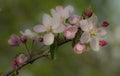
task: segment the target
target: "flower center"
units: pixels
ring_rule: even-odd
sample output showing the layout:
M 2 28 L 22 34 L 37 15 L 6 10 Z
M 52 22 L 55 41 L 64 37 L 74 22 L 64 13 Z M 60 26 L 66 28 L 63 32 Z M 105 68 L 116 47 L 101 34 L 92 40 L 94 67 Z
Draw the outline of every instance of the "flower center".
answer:
M 52 27 L 51 26 L 47 26 L 46 28 L 47 32 L 51 32 L 52 31 Z
M 65 21 L 65 17 L 61 17 L 61 22 L 64 23 Z
M 97 31 L 96 29 L 92 29 L 90 32 L 91 37 L 92 36 L 96 36 L 98 32 Z

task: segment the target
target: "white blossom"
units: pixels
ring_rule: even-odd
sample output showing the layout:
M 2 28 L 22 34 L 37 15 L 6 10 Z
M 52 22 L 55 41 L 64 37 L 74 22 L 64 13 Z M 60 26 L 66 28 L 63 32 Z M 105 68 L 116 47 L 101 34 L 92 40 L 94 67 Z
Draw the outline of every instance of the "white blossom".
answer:
M 96 16 L 92 16 L 91 18 L 83 20 L 80 21 L 80 26 L 83 31 L 84 31 L 82 35 L 81 36 L 80 41 L 83 43 L 90 43 L 90 48 L 91 46 L 92 50 L 97 51 L 99 50 L 99 41 L 100 37 L 104 37 L 107 33 L 105 29 L 103 28 L 97 28 L 97 17 Z

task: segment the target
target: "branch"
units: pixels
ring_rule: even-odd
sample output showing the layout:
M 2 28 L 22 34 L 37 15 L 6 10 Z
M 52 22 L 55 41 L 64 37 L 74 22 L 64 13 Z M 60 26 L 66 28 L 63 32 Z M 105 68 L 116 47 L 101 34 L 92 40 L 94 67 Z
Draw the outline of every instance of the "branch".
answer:
M 19 67 L 18 67 L 15 69 L 13 69 L 5 74 L 4 76 L 15 76 L 14 72 L 16 71 L 17 74 L 21 69 L 29 64 L 33 63 L 35 61 L 44 57 L 50 56 L 49 55 L 49 51 L 45 51 L 44 53 L 35 57 L 30 59 L 24 64 Z M 60 43 L 57 44 L 60 46 L 68 42 L 73 41 L 71 40 L 66 40 Z
M 46 52 L 46 50 L 43 54 L 36 56 L 36 57 L 29 60 L 24 64 L 19 67 L 16 68 L 18 69 L 13 69 L 4 75 L 5 76 L 14 76 L 14 72 L 17 71 L 15 72 L 20 72 L 18 71 L 27 65 L 41 58 L 45 57 L 49 55 L 49 51 Z

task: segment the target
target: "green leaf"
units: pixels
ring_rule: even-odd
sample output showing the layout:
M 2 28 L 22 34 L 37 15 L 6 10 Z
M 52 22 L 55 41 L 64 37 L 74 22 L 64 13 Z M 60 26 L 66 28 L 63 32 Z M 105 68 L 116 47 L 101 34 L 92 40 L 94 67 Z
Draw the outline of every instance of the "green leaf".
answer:
M 57 43 L 53 43 L 50 47 L 50 49 L 51 59 L 54 59 L 55 58 L 55 54 L 57 49 L 58 48 Z

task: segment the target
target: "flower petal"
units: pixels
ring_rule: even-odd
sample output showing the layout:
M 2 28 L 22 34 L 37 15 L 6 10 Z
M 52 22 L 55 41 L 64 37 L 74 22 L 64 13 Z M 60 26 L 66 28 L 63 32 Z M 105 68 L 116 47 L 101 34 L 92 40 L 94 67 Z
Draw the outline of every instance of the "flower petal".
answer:
M 88 19 L 90 23 L 91 22 L 93 25 L 93 27 L 96 27 L 98 21 L 98 17 L 94 15 L 92 17 Z
M 100 37 L 105 37 L 107 33 L 107 31 L 103 28 L 99 28 L 98 31 Z
M 65 18 L 67 18 L 71 15 L 73 14 L 74 8 L 73 7 L 69 5 L 70 6 L 65 7 L 64 12 Z
M 83 31 L 89 32 L 93 27 L 92 23 L 88 23 L 90 22 L 87 20 L 81 20 L 80 22 L 80 26 Z
M 22 35 L 27 37 L 28 38 L 35 39 L 39 36 L 37 34 L 28 29 L 27 28 L 24 32 L 20 31 L 20 32 Z
M 46 30 L 45 26 L 41 25 L 36 25 L 33 29 L 34 31 L 38 33 L 41 32 L 45 32 Z
M 74 39 L 75 36 L 78 30 L 77 26 L 72 26 L 68 27 L 66 30 L 65 28 L 64 35 L 65 37 L 70 40 Z
M 43 38 L 43 43 L 46 45 L 51 45 L 54 41 L 54 35 L 51 33 L 47 33 L 49 34 L 45 34 Z
M 52 20 L 52 26 L 51 24 L 53 30 L 54 29 L 55 29 L 59 27 L 61 23 L 60 16 L 57 15 L 53 17 Z
M 90 47 L 91 47 L 93 51 L 99 51 L 99 40 L 96 38 L 92 38 L 90 42 Z
M 88 32 L 84 32 L 81 36 L 80 40 L 82 44 L 83 43 L 87 43 L 91 40 L 90 35 Z
M 51 25 L 51 21 L 52 19 L 50 15 L 46 14 L 44 14 L 43 17 L 43 25 L 47 26 L 50 25 Z
M 58 28 L 54 29 L 53 30 L 54 33 L 60 33 L 64 31 L 66 27 L 65 25 L 61 24 Z
M 57 6 L 56 9 L 57 12 L 62 12 L 64 10 L 62 6 Z

